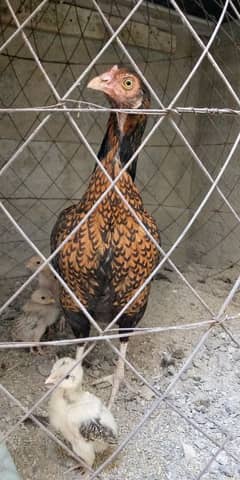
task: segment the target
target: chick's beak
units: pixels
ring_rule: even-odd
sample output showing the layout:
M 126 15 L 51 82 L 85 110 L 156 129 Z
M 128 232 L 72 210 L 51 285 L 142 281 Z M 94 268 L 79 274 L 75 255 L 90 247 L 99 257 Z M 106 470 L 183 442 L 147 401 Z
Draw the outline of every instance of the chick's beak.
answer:
M 50 375 L 45 381 L 45 385 L 54 385 L 56 381 L 54 377 L 50 374 Z

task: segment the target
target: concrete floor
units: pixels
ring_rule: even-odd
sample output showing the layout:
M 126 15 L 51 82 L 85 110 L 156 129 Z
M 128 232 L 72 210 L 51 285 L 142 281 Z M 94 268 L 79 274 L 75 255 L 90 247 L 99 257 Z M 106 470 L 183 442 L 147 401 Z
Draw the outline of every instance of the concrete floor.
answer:
M 221 443 L 225 437 L 224 432 L 232 437 L 227 444 L 227 450 L 238 458 L 239 446 L 239 370 L 240 350 L 219 327 L 209 337 L 206 343 L 200 350 L 192 365 L 170 393 L 168 399 L 217 443 Z M 163 480 L 195 480 L 217 447 L 172 410 L 163 402 L 111 466 L 101 475 L 104 480 L 134 479 Z M 161 392 L 165 390 L 200 338 L 204 329 L 195 328 L 191 330 L 183 330 L 138 337 L 129 344 L 128 358 L 149 381 Z M 11 437 L 8 444 L 23 480 L 64 479 L 66 469 L 75 464 L 38 429 L 33 426 L 20 426 Z M 51 368 L 57 351 L 59 355 L 75 354 L 73 347 L 58 349 L 49 347 L 44 357 L 31 355 L 23 350 L 0 352 L 1 383 L 26 405 L 30 406 L 45 391 L 44 380 Z M 168 326 L 201 321 L 210 318 L 199 302 L 173 273 L 166 272 L 171 282 L 154 280 L 148 310 L 140 326 Z M 120 433 L 119 442 L 133 429 L 154 401 L 150 393 L 129 370 L 126 375 L 134 390 L 130 392 L 123 387 L 113 410 L 119 426 Z M 184 270 L 184 274 L 201 296 L 215 312 L 219 309 L 237 275 L 236 268 L 224 271 L 194 265 Z M 99 343 L 97 347 L 88 357 L 89 364 L 85 371 L 85 386 L 107 401 L 110 390 L 101 386 L 94 388 L 89 386 L 92 379 L 112 372 L 114 354 Z M 240 467 L 230 456 L 222 452 L 204 477 L 209 480 L 240 479 Z M 7 431 L 19 417 L 20 411 L 1 394 L 1 431 Z M 9 340 L 12 321 L 7 319 L 7 313 L 1 327 L 1 340 Z M 240 298 L 237 294 L 227 312 L 235 315 L 239 313 Z M 236 340 L 240 340 L 239 321 L 233 321 L 230 326 Z M 5 298 L 14 287 L 5 283 L 0 291 Z M 168 351 L 173 363 L 167 367 L 163 366 L 162 360 Z M 79 478 L 74 471 L 66 476 L 71 480 Z M 45 403 L 38 413 L 47 413 Z M 97 458 L 96 467 L 104 460 Z M 14 307 L 19 308 L 19 300 Z M 63 336 L 70 336 L 67 331 Z

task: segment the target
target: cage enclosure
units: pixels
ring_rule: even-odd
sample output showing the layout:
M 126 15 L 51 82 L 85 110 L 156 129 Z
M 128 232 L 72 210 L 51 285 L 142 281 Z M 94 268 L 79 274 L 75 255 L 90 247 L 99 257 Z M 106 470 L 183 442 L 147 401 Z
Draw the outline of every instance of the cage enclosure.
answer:
M 240 218 L 239 203 L 240 188 L 239 141 L 240 14 L 238 1 L 206 0 L 105 1 L 69 0 L 8 0 L 0 2 L 0 138 L 1 196 L 0 251 L 1 301 L 2 305 L 1 341 L 10 341 L 11 321 L 19 312 L 33 285 L 21 290 L 29 275 L 25 262 L 36 253 L 35 246 L 47 257 L 50 253 L 50 233 L 62 209 L 79 201 L 87 188 L 96 162 L 91 151 L 97 154 L 105 133 L 110 108 L 107 98 L 85 87 L 90 79 L 115 65 L 124 66 L 139 72 L 151 93 L 151 108 L 143 140 L 148 138 L 138 156 L 136 183 L 146 209 L 156 220 L 161 234 L 162 254 L 169 252 L 169 263 L 162 261 L 160 282 L 153 282 L 153 290 L 148 311 L 142 326 L 155 328 L 223 319 L 223 313 L 238 319 L 239 311 L 238 287 Z M 209 430 L 201 441 L 196 435 L 193 424 L 184 423 L 184 415 L 193 420 L 191 406 L 200 399 L 195 398 L 196 371 L 191 377 L 190 394 L 181 383 L 179 396 L 185 400 L 183 414 L 178 421 L 168 404 L 164 403 L 164 418 L 157 417 L 136 438 L 137 446 L 132 442 L 124 463 L 121 459 L 112 471 L 103 470 L 99 478 L 124 479 L 125 469 L 129 468 L 128 480 L 144 477 L 137 473 L 140 469 L 149 480 L 199 479 L 210 452 L 214 453 L 220 442 L 222 398 L 232 391 L 232 398 L 237 396 L 237 370 L 230 366 L 225 386 L 214 384 L 216 406 L 204 412 L 219 423 L 214 438 L 209 440 Z M 186 335 L 179 330 L 166 335 L 137 342 L 130 355 L 137 370 L 146 376 L 159 394 L 171 381 L 171 365 L 182 366 L 199 336 L 197 329 Z M 32 391 L 28 399 L 33 400 L 34 380 L 41 382 L 56 352 L 51 350 L 51 359 L 41 359 L 41 371 L 35 372 L 37 361 L 26 360 L 27 354 L 21 350 L 2 350 L 1 357 L 8 367 L 19 362 L 22 367 L 2 383 L 24 403 L 24 387 Z M 15 430 L 11 450 L 24 479 L 41 479 L 24 432 Z M 63 478 L 65 465 L 52 462 L 45 437 L 38 430 L 34 440 L 35 449 L 42 449 L 37 463 L 42 469 L 47 455 L 45 478 Z M 145 411 L 151 396 L 145 389 L 139 404 L 134 398 L 129 408 L 131 420 L 127 420 L 123 404 L 118 409 L 122 434 L 128 434 Z M 208 386 L 215 381 L 215 367 L 224 369 L 223 359 L 208 358 L 203 356 L 200 377 L 205 375 Z M 10 400 L 4 395 L 4 419 L 2 431 L 7 431 L 21 411 L 11 405 L 11 414 L 7 415 Z M 238 478 L 237 441 L 228 451 L 232 478 Z M 162 379 L 160 358 L 168 348 L 176 353 L 167 368 L 167 375 Z M 198 442 L 199 456 L 185 446 L 184 435 L 188 435 L 190 443 Z M 229 365 L 238 354 L 236 344 L 225 351 Z M 179 449 L 171 468 L 171 459 L 177 443 L 177 437 L 182 438 L 183 460 Z M 223 470 L 215 470 L 215 477 L 210 475 L 205 479 L 223 480 Z M 222 344 L 233 334 L 220 330 Z M 220 346 L 215 336 L 209 344 L 214 350 Z M 237 425 L 231 424 L 231 435 L 237 433 Z M 184 405 L 176 396 L 175 409 Z M 179 347 L 183 349 L 183 356 L 177 354 Z M 145 347 L 152 352 L 148 359 Z M 234 399 L 233 416 L 237 411 Z M 143 445 L 152 440 L 152 447 Z M 107 362 L 113 352 L 109 349 Z
M 80 198 L 85 190 L 93 167 L 93 158 L 63 113 L 53 113 L 38 132 L 34 131 L 46 115 L 41 111 L 1 113 L 1 161 L 3 166 L 8 160 L 33 133 L 33 138 L 4 172 L 1 178 L 1 195 L 5 205 L 25 232 L 45 253 L 49 251 L 49 235 L 57 215 L 64 207 Z M 197 208 L 210 186 L 209 180 L 194 159 L 186 143 L 190 145 L 213 178 L 216 177 L 234 142 L 239 128 L 238 116 L 188 113 L 172 114 L 186 141 L 181 138 L 168 119 L 164 120 L 148 141 L 140 156 L 137 171 L 137 182 L 146 206 L 158 221 L 164 248 L 170 248 Z M 236 100 L 206 55 L 180 95 L 180 90 L 202 53 L 202 49 L 174 8 L 166 5 L 162 7 L 161 2 L 145 2 L 133 15 L 120 34 L 120 38 L 166 108 L 169 104 L 173 107 L 237 108 Z M 62 98 L 101 50 L 109 38 L 109 32 L 96 9 L 87 2 L 47 2 L 39 12 L 26 24 L 25 33 L 58 94 Z M 239 226 L 234 216 L 225 205 L 218 193 L 214 192 L 210 200 L 176 250 L 173 255 L 181 263 L 192 261 L 207 264 L 224 266 L 238 260 Z M 20 33 L 1 52 L 1 108 L 36 107 L 56 105 L 56 98 Z M 229 10 L 210 48 L 215 60 L 236 92 L 239 85 L 239 32 L 234 12 Z M 102 98 L 84 88 L 89 78 L 115 64 L 129 65 L 129 59 L 114 40 L 91 67 L 67 98 L 69 107 L 78 107 L 72 100 L 107 105 Z M 1 226 L 1 274 L 14 277 L 23 274 L 22 262 L 30 253 L 26 244 L 3 215 Z M 221 3 L 214 2 L 210 10 L 199 2 L 184 2 L 183 12 L 204 43 L 208 42 L 217 24 L 221 11 Z M 103 136 L 108 113 L 84 112 L 73 115 L 91 146 L 97 152 Z M 238 210 L 239 167 L 236 154 L 228 170 L 223 176 L 219 185 L 234 208 Z M 132 2 L 106 2 L 100 6 L 115 30 L 132 9 Z M 13 34 L 15 26 L 7 6 L 2 1 L 1 12 L 2 45 Z M 14 8 L 21 24 L 37 6 L 38 2 L 13 2 Z M 156 120 L 156 116 L 149 116 L 148 132 Z M 160 107 L 152 97 L 152 108 Z

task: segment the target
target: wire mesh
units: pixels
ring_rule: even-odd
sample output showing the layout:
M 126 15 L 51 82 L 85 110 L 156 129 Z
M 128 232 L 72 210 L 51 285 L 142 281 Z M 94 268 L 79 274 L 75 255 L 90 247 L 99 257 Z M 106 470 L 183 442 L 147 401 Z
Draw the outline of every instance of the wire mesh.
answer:
M 47 265 L 87 318 L 98 334 L 84 339 L 89 348 L 84 356 L 103 344 L 124 361 L 129 370 L 151 393 L 154 400 L 147 406 L 112 454 L 94 470 L 88 467 L 89 478 L 108 478 L 106 469 L 125 447 L 134 448 L 132 442 L 139 435 L 146 440 L 143 432 L 162 404 L 207 440 L 209 457 L 198 468 L 198 472 L 186 473 L 186 478 L 199 479 L 211 474 L 214 463 L 224 451 L 235 465 L 239 465 L 238 455 L 229 445 L 239 437 L 235 432 L 226 432 L 221 424 L 215 424 L 217 435 L 210 434 L 206 424 L 201 427 L 174 397 L 175 389 L 212 336 L 221 334 L 238 348 L 236 321 L 239 317 L 238 307 L 229 310 L 239 289 L 238 258 L 239 215 L 238 202 L 239 176 L 237 162 L 237 151 L 240 139 L 239 128 L 240 101 L 235 69 L 239 53 L 239 5 L 231 0 L 215 1 L 214 18 L 203 1 L 185 2 L 181 6 L 173 0 L 166 6 L 165 2 L 123 2 L 120 8 L 118 1 L 107 4 L 93 0 L 86 19 L 84 2 L 53 2 L 49 0 L 24 2 L 5 0 L 1 26 L 2 42 L 0 46 L 2 83 L 1 90 L 2 181 L 1 272 L 10 282 L 17 278 L 17 283 L 8 290 L 0 311 L 8 321 L 9 307 L 15 303 Z M 50 263 L 55 256 L 109 193 L 113 189 L 162 255 L 158 265 L 110 323 L 103 329 Z M 94 103 L 84 89 L 87 75 L 121 62 L 134 68 L 151 93 L 153 108 L 142 112 L 149 117 L 147 132 L 140 146 L 113 181 L 96 154 L 104 130 L 102 119 L 113 110 L 104 104 Z M 201 308 L 195 321 L 136 328 L 127 333 L 115 328 L 117 321 L 162 268 L 168 266 Z M 190 330 L 196 332 L 195 345 L 172 378 L 164 388 L 124 357 L 113 341 L 125 336 L 145 337 L 168 332 L 186 332 Z M 88 184 L 95 163 L 109 179 L 109 186 L 81 221 L 50 256 L 48 248 L 50 231 L 58 215 L 64 208 L 80 199 Z M 200 291 L 178 264 L 179 259 L 190 259 L 207 264 L 212 261 L 219 266 L 217 273 L 208 273 L 212 279 L 235 265 L 237 277 L 229 280 L 231 288 L 218 303 L 212 304 L 211 298 Z M 158 221 L 163 240 L 161 247 L 117 186 L 118 181 L 140 152 L 143 156 L 138 160 L 137 183 L 146 207 Z M 35 417 L 35 412 L 59 385 L 54 386 L 29 407 L 6 387 L 0 384 L 2 394 L 19 407 L 22 414 L 2 436 L 2 442 L 16 435 L 26 418 L 30 417 L 47 434 L 80 464 L 85 462 Z M 62 339 L 42 342 L 0 342 L 0 349 L 18 352 L 21 348 L 41 345 L 61 348 L 78 345 L 83 339 Z M 40 256 L 44 262 L 33 275 L 23 278 L 23 263 L 33 252 Z M 157 50 L 151 48 L 156 25 L 172 40 Z M 131 26 L 134 21 L 149 28 L 144 47 L 139 47 L 140 38 L 134 37 Z M 157 478 L 174 479 L 173 473 L 161 472 Z M 92 24 L 96 26 L 95 39 L 91 38 Z M 200 18 L 191 16 L 193 5 Z M 172 172 L 168 166 L 172 158 Z M 199 338 L 198 329 L 204 330 Z M 183 47 L 177 47 L 182 39 Z M 151 439 L 154 443 L 154 430 Z M 136 479 L 137 468 L 133 473 Z

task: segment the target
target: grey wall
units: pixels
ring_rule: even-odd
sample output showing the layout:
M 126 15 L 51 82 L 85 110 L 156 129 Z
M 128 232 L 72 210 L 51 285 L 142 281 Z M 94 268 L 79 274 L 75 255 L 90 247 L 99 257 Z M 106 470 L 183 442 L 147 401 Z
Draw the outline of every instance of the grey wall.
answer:
M 80 198 L 86 188 L 93 166 L 93 159 L 62 114 L 54 114 L 43 129 L 33 139 L 3 176 L 1 180 L 1 194 L 5 205 L 25 232 L 44 253 L 48 253 L 50 232 L 58 214 L 64 207 Z M 207 185 L 182 141 L 176 134 L 169 121 L 165 119 L 160 127 L 150 140 L 141 155 L 138 166 L 137 181 L 146 206 L 156 218 L 162 233 L 163 247 L 168 249 L 185 226 L 206 190 Z M 102 46 L 105 40 L 91 40 L 82 35 L 77 26 L 77 15 L 81 10 L 69 6 L 65 20 L 59 13 L 62 7 L 59 3 L 56 11 L 46 10 L 44 20 L 51 31 L 27 30 L 31 42 L 56 88 L 62 95 L 86 67 Z M 174 16 L 165 15 L 160 11 L 149 17 L 151 26 L 155 24 L 176 36 L 176 51 L 170 54 L 160 51 L 131 47 L 127 48 L 166 106 L 176 94 L 197 58 L 199 50 L 187 31 Z M 2 106 L 36 106 L 56 103 L 49 87 L 19 35 L 0 56 L 0 97 Z M 175 119 L 190 143 L 199 150 L 199 154 L 206 165 L 212 172 L 219 168 L 232 141 L 236 127 L 232 126 L 231 119 L 214 119 L 214 123 L 220 122 L 220 144 L 216 154 L 216 134 L 214 125 L 207 126 L 205 118 L 185 114 L 181 118 L 176 114 Z M 233 225 L 232 220 L 228 223 L 229 214 L 214 217 L 214 221 L 209 220 L 217 205 L 213 202 L 207 211 L 209 219 L 206 226 L 204 215 L 200 217 L 190 234 L 181 244 L 174 257 L 180 264 L 193 259 L 201 260 L 201 254 L 209 248 L 209 235 L 213 246 L 223 229 L 225 234 Z M 11 115 L 2 114 L 0 125 L 1 151 L 1 164 L 5 163 L 39 123 L 45 114 L 25 113 L 16 113 Z M 24 261 L 33 253 L 7 219 L 3 215 L 1 222 L 0 253 L 0 271 L 2 275 L 15 276 L 24 274 Z M 224 97 L 224 105 L 233 105 L 206 62 L 194 77 L 189 86 L 177 101 L 178 106 L 219 105 L 219 97 L 216 93 L 216 86 Z M 84 113 L 74 117 L 93 148 L 97 151 L 103 135 L 107 118 L 106 114 Z M 108 48 L 97 64 L 97 72 L 103 71 L 116 63 L 128 63 L 115 43 Z M 70 97 L 105 104 L 104 99 L 85 88 L 87 79 L 97 73 L 93 68 L 89 75 Z M 226 38 L 217 48 L 222 60 L 236 73 L 235 57 L 229 53 L 232 49 L 231 41 Z M 222 262 L 229 261 L 229 243 L 235 241 L 235 232 L 233 238 L 230 234 L 220 253 Z M 71 17 L 74 21 L 75 35 L 58 34 L 55 30 L 63 31 L 64 24 Z M 231 172 L 224 185 L 225 190 L 233 185 L 238 169 L 236 159 Z M 219 250 L 214 248 L 211 254 L 212 263 L 219 262 Z M 144 8 L 134 19 L 146 23 L 146 12 Z M 5 26 L 2 41 L 12 33 L 13 29 Z M 149 118 L 148 131 L 155 120 Z M 120 11 L 123 16 L 130 10 L 126 8 Z M 208 91 L 209 81 L 213 89 Z M 208 261 L 206 254 L 203 261 Z
M 234 215 L 222 200 L 218 192 L 213 192 L 210 200 L 196 221 L 188 238 L 189 244 L 189 258 L 195 259 L 200 263 L 211 265 L 225 265 L 239 261 L 240 231 L 239 223 Z M 223 115 L 218 117 L 204 116 L 198 118 L 196 142 L 196 151 L 207 169 L 215 179 L 230 152 L 239 133 L 239 117 Z M 240 80 L 239 45 L 239 27 L 233 23 L 231 25 L 225 24 L 218 37 L 211 52 L 234 90 L 239 95 Z M 211 65 L 209 61 L 205 61 L 201 71 L 202 75 L 199 85 L 199 91 L 198 104 L 203 106 L 221 108 L 231 108 L 239 110 L 239 106 L 222 80 Z M 240 181 L 239 146 L 219 184 L 222 191 L 239 216 Z M 190 203 L 193 209 L 197 207 L 210 187 L 210 183 L 201 172 L 198 166 L 194 163 L 192 175 Z

